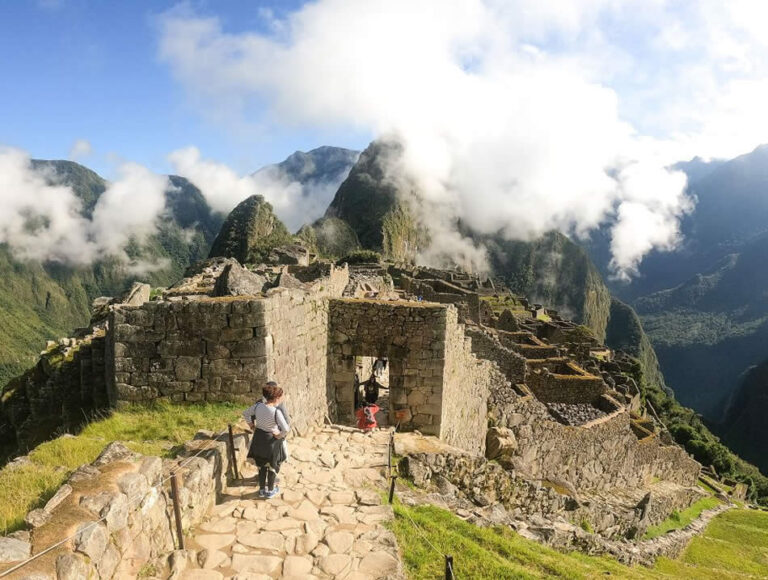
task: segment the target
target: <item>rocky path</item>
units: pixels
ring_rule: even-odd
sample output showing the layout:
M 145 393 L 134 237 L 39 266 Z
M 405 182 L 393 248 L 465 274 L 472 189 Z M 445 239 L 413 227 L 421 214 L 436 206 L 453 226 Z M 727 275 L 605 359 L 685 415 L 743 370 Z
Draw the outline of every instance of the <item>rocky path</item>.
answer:
M 183 580 L 215 580 L 229 578 L 237 580 L 337 578 L 350 580 L 403 579 L 395 538 L 382 524 L 393 517 L 391 507 L 382 504 L 382 493 L 386 486 L 386 474 L 388 431 L 380 430 L 369 434 L 329 426 L 303 437 L 292 437 L 289 441 L 289 459 L 281 468 L 279 485 L 282 491 L 275 499 L 259 499 L 256 479 L 246 479 L 226 489 L 223 501 L 212 510 L 209 520 L 195 528 L 186 548 L 193 550 L 172 572 L 171 577 Z M 255 471 L 252 467 L 245 477 L 255 477 Z

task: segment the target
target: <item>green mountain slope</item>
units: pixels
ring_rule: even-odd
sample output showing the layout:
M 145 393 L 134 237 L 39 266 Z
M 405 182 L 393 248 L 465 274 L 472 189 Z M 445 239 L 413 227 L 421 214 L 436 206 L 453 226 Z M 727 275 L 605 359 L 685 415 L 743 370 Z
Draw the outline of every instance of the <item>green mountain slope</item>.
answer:
M 221 216 L 212 213 L 199 190 L 182 177 L 170 176 L 170 186 L 166 192 L 166 211 L 157 224 L 157 232 L 142 243 L 131 242 L 125 251 L 129 256 L 153 262 L 162 261 L 165 267 L 142 274 L 134 272 L 115 259 L 107 259 L 86 267 L 74 267 L 53 263 L 24 262 L 17 260 L 6 246 L 0 245 L 0 370 L 0 387 L 32 365 L 47 340 L 69 335 L 74 328 L 86 325 L 90 318 L 90 304 L 93 298 L 102 295 L 116 295 L 128 288 L 133 281 L 142 280 L 157 286 L 165 286 L 178 279 L 189 264 L 205 257 L 221 223 Z M 33 166 L 44 173 L 49 181 L 70 186 L 83 203 L 83 215 L 90 216 L 96 203 L 107 187 L 107 182 L 91 170 L 70 161 L 47 161 L 35 160 Z
M 706 272 L 696 275 L 677 287 L 649 295 L 636 301 L 636 306 L 653 341 L 668 380 L 683 403 L 693 407 L 713 421 L 721 421 L 726 404 L 745 369 L 760 362 L 764 358 L 768 341 L 768 235 L 762 235 L 745 244 L 738 253 L 728 255 Z
M 401 175 L 396 181 L 392 178 L 390 169 L 396 165 L 402 152 L 402 145 L 392 141 L 373 141 L 361 154 L 346 180 L 341 184 L 325 214 L 325 218 L 337 218 L 346 222 L 356 234 L 362 247 L 382 252 L 389 259 L 396 261 L 408 261 L 414 258 L 420 246 L 426 242 L 424 230 L 415 223 L 407 204 L 403 199 L 409 187 L 407 178 Z
M 734 449 L 761 468 L 764 473 L 768 473 L 768 446 L 764 443 L 768 441 L 768 422 L 765 418 L 768 413 L 768 358 L 761 363 L 749 369 L 745 374 L 732 398 L 730 406 L 720 427 L 724 440 Z

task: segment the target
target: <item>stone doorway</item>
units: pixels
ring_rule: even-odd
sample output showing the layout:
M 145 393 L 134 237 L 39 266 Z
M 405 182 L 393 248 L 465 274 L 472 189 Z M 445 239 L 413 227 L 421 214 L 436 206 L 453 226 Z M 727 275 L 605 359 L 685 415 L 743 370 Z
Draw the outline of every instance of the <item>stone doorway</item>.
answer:
M 386 358 L 388 375 L 387 423 L 392 426 L 399 422 L 402 430 L 417 429 L 426 434 L 440 435 L 443 386 L 443 370 L 445 365 L 447 309 L 444 305 L 352 299 L 336 299 L 329 302 L 328 387 L 329 417 L 334 422 L 353 425 L 355 412 L 353 387 L 359 358 L 363 364 L 361 381 L 367 381 L 365 361 Z

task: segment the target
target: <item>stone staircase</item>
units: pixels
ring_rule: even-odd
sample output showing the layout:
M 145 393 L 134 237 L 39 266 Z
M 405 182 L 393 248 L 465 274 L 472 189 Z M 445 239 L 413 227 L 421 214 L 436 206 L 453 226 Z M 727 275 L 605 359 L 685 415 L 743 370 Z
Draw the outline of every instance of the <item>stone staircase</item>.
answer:
M 382 524 L 394 517 L 391 506 L 381 504 L 387 484 L 386 472 L 389 431 L 381 430 L 366 434 L 353 429 L 331 426 L 289 440 L 289 458 L 283 465 L 279 476 L 281 492 L 275 499 L 259 499 L 254 467 L 243 478 L 225 489 L 221 502 L 213 508 L 208 520 L 192 530 L 186 552 L 175 552 L 170 559 L 170 578 L 185 580 L 217 580 L 226 578 L 236 580 L 339 578 L 351 580 L 404 579 L 395 536 Z

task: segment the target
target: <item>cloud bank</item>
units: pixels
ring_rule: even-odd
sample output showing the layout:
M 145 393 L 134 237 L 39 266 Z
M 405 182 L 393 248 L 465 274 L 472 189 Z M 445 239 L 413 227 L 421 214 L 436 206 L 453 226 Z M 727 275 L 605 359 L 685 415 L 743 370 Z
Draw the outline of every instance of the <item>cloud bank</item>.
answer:
M 326 182 L 313 182 L 305 185 L 280 172 L 275 166 L 268 166 L 252 174 L 241 176 L 224 164 L 203 158 L 198 148 L 190 146 L 173 152 L 167 157 L 175 173 L 187 179 L 200 189 L 212 209 L 226 213 L 230 212 L 237 204 L 252 195 L 261 195 L 272 205 L 275 212 L 291 231 L 296 232 L 302 225 L 312 222 L 323 214 L 340 184 L 334 181 Z
M 18 259 L 61 262 L 72 265 L 87 265 L 106 257 L 117 257 L 127 266 L 137 271 L 152 269 L 152 264 L 138 263 L 128 257 L 123 248 L 133 238 L 140 243 L 156 230 L 157 221 L 164 211 L 167 178 L 153 173 L 144 167 L 131 163 L 122 164 L 118 170 L 118 179 L 110 183 L 95 205 L 91 219 L 84 216 L 82 202 L 70 187 L 63 184 L 51 168 L 34 169 L 28 154 L 18 149 L 0 147 L 0 206 L 4 209 L 0 214 L 0 244 L 6 244 Z
M 457 219 L 480 233 L 501 232 L 510 239 L 531 239 L 553 228 L 579 236 L 608 223 L 612 232 L 613 267 L 619 277 L 631 275 L 650 248 L 669 249 L 677 243 L 679 217 L 690 208 L 683 174 L 665 169 L 671 163 L 669 142 L 642 134 L 622 117 L 619 93 L 602 81 L 626 82 L 616 64 L 633 60 L 601 34 L 605 20 L 639 18 L 640 27 L 647 21 L 642 11 L 664 10 L 663 2 L 535 2 L 370 0 L 366 1 L 319 0 L 267 25 L 268 32 L 225 32 L 220 21 L 178 9 L 166 14 L 161 23 L 160 56 L 196 97 L 243 108 L 268 108 L 267 118 L 280 123 L 316 127 L 365 129 L 375 136 L 394 136 L 404 144 L 403 170 L 417 185 L 416 207 L 437 242 L 429 249 L 430 259 L 438 259 L 441 251 L 476 253 L 477 249 L 455 230 Z M 231 194 L 244 184 L 240 177 L 226 191 Z M 600 57 L 603 48 L 611 60 Z

